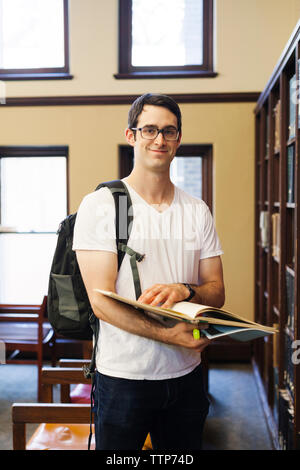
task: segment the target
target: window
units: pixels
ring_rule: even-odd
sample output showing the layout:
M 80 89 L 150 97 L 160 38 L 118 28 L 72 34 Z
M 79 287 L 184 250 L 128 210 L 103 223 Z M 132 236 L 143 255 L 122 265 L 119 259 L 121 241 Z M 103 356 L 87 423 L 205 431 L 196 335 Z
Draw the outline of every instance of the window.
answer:
M 64 219 L 67 213 L 67 147 L 30 148 L 0 147 L 0 260 L 0 303 L 16 303 L 41 304 L 44 294 L 47 294 L 49 274 L 57 239 L 56 233 L 60 222 Z
M 200 77 L 217 76 L 213 71 L 213 0 L 151 0 L 119 0 L 119 73 L 114 76 L 118 78 L 143 78 Z
M 173 183 L 185 191 L 193 196 L 203 199 L 212 211 L 212 145 L 190 144 L 182 144 L 177 150 L 176 156 L 170 166 L 170 176 Z M 119 178 L 123 178 L 129 175 L 133 167 L 133 147 L 126 145 L 119 145 Z
M 0 0 L 0 80 L 72 78 L 69 74 L 68 22 L 68 0 Z

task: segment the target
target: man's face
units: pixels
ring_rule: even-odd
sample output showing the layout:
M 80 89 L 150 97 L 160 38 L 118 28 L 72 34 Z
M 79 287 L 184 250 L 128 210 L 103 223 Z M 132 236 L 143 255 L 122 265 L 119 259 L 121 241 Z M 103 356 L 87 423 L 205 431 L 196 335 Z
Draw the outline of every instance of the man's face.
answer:
M 136 137 L 130 129 L 125 130 L 128 143 L 134 147 L 135 165 L 141 165 L 145 168 L 151 169 L 157 172 L 163 172 L 169 169 L 170 164 L 173 159 L 180 144 L 181 135 L 177 141 L 166 141 L 160 132 L 157 137 L 150 140 L 142 138 L 140 131 L 136 131 Z M 166 108 L 159 106 L 145 105 L 138 119 L 137 128 L 141 128 L 145 126 L 153 126 L 159 129 L 163 129 L 170 126 L 177 128 L 177 119 L 175 115 Z

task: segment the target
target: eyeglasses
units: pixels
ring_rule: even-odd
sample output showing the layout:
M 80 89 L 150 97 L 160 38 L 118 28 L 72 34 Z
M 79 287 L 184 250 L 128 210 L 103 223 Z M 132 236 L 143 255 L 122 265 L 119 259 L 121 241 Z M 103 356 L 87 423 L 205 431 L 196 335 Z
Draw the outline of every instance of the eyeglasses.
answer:
M 131 130 L 137 131 L 137 130 L 141 132 L 141 137 L 145 139 L 151 140 L 157 138 L 157 137 L 161 132 L 163 136 L 163 138 L 167 141 L 175 141 L 177 140 L 179 135 L 179 131 L 174 127 L 167 127 L 163 129 L 159 129 L 156 127 L 149 126 L 145 126 L 141 128 L 131 128 Z

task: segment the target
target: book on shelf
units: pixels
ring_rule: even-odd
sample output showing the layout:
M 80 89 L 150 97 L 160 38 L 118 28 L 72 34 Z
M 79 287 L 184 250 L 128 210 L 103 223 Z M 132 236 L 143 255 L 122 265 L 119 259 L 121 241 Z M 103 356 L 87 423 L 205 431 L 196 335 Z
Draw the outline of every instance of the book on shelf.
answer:
M 294 331 L 294 320 L 295 300 L 294 277 L 287 268 L 286 271 L 286 297 L 287 319 L 287 325 L 291 331 Z
M 278 409 L 279 407 L 279 370 L 278 365 L 277 367 L 273 367 L 273 388 L 274 392 L 273 397 L 274 397 L 273 408 L 273 414 L 276 425 L 278 429 L 279 423 Z
M 280 257 L 280 215 L 279 213 L 276 213 L 272 214 L 272 256 L 275 258 L 279 259 Z
M 280 100 L 278 100 L 275 106 L 273 112 L 274 110 L 274 151 L 275 153 L 279 151 L 280 149 L 280 110 L 281 104 Z
M 296 113 L 296 103 L 297 99 L 296 82 L 296 75 L 293 75 L 291 79 L 289 81 L 289 139 L 294 138 L 295 136 Z
M 279 324 L 274 322 L 273 327 L 278 331 L 274 334 L 273 339 L 273 367 L 277 369 L 278 369 L 279 363 Z
M 287 152 L 287 203 L 294 203 L 294 170 L 295 166 L 294 155 L 294 145 L 292 145 L 288 147 Z
M 259 225 L 260 229 L 261 241 L 261 247 L 266 249 L 269 245 L 269 218 L 268 211 L 261 211 L 260 214 L 260 220 Z
M 209 327 L 200 331 L 209 339 L 213 339 L 223 336 L 228 336 L 240 341 L 247 341 L 268 335 L 276 333 L 276 329 L 272 327 L 262 325 L 244 318 L 238 315 L 217 308 L 184 301 L 175 303 L 172 307 L 167 309 L 147 304 L 121 296 L 114 292 L 97 289 L 94 290 L 117 301 L 134 307 L 147 313 L 168 327 L 174 326 L 177 321 L 184 321 L 197 326 L 204 324 Z
M 269 117 L 267 112 L 266 117 L 266 121 L 265 134 L 266 132 L 265 139 L 265 155 L 268 156 L 269 154 L 269 122 Z

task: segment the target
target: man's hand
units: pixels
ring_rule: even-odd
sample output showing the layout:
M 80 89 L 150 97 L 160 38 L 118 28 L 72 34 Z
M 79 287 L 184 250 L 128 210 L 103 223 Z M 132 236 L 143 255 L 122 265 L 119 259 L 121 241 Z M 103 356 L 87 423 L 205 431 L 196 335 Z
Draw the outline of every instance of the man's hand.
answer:
M 194 339 L 193 334 L 194 326 L 188 323 L 182 322 L 178 322 L 174 327 L 170 328 L 166 328 L 165 333 L 164 342 L 168 344 L 173 344 L 191 349 L 197 352 L 202 352 L 204 349 L 210 342 L 205 336 L 199 339 Z M 204 329 L 207 327 L 207 323 L 202 325 L 197 326 L 198 329 Z
M 159 306 L 163 308 L 170 308 L 174 303 L 185 300 L 189 295 L 189 290 L 183 284 L 177 283 L 175 284 L 156 284 L 149 288 L 145 290 L 139 298 L 138 301 L 155 306 Z
M 189 295 L 189 290 L 182 284 L 155 284 L 150 288 L 146 289 L 138 299 L 141 302 L 155 306 L 159 305 L 163 308 L 169 308 L 175 303 L 186 299 Z M 201 352 L 209 344 L 209 340 L 206 338 L 195 339 L 193 335 L 193 330 L 196 328 L 200 330 L 208 327 L 207 323 L 200 324 L 196 326 L 183 322 L 178 322 L 174 327 L 165 329 L 162 341 L 166 343 L 184 347 L 191 349 L 197 352 Z

